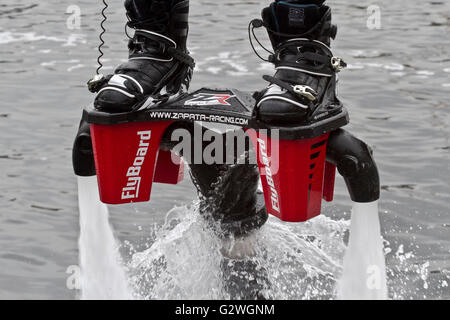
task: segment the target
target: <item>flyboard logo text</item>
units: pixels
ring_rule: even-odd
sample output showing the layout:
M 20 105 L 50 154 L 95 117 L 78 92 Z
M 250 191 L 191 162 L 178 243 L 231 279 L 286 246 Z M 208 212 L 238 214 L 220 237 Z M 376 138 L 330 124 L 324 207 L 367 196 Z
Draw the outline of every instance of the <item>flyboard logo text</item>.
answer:
M 224 94 L 211 94 L 201 93 L 196 95 L 195 94 L 194 98 L 185 102 L 185 106 L 204 106 L 223 105 L 230 106 L 230 104 L 227 100 L 236 96 L 232 95 Z
M 261 155 L 261 161 L 265 168 L 265 175 L 267 184 L 270 188 L 271 200 L 272 207 L 276 212 L 280 213 L 279 197 L 273 178 L 273 173 L 271 169 L 269 157 L 268 158 L 267 151 L 266 143 L 263 139 L 258 139 L 258 143 Z
M 136 155 L 132 166 L 128 169 L 126 177 L 127 177 L 127 185 L 122 189 L 122 193 L 121 200 L 137 199 L 139 196 L 139 191 L 142 178 L 141 175 L 141 171 L 145 160 L 145 156 L 147 155 L 150 144 L 151 135 L 151 131 L 142 131 L 137 133 L 138 136 L 140 136 L 140 141 Z

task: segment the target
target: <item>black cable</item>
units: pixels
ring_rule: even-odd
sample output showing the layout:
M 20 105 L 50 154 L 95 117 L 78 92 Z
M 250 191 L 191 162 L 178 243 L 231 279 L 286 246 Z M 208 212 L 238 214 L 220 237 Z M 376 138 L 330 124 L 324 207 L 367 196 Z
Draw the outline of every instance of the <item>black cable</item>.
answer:
M 259 22 L 259 20 L 255 20 L 251 21 L 248 27 L 248 34 L 250 43 L 252 48 L 254 52 L 261 60 L 266 62 L 270 62 L 270 60 L 263 58 L 257 51 L 254 45 L 252 35 L 256 41 L 264 50 L 273 55 L 275 53 L 273 53 L 263 46 L 259 40 L 256 36 L 254 28 L 255 29 L 256 28 L 254 23 L 257 22 Z
M 100 25 L 102 31 L 99 36 L 100 41 L 100 45 L 98 46 L 98 50 L 100 54 L 97 60 L 99 66 L 96 71 L 96 74 L 99 75 L 99 73 L 103 65 L 101 61 L 101 59 L 104 55 L 104 53 L 102 50 L 102 48 L 105 44 L 103 37 L 106 32 L 106 30 L 104 26 L 104 24 L 107 20 L 106 11 L 108 9 L 108 5 L 106 2 L 106 0 L 102 0 L 104 5 L 105 5 L 101 13 L 103 17 L 103 19 Z

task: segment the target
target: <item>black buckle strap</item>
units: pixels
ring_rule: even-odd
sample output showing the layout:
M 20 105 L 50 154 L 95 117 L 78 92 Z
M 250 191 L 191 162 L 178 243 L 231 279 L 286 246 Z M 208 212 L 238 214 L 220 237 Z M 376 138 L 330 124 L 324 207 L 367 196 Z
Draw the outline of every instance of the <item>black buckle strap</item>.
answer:
M 295 64 L 301 64 L 301 67 L 309 71 L 330 74 L 334 72 L 338 72 L 347 67 L 347 63 L 341 58 L 333 56 L 333 54 L 327 46 L 315 41 L 303 39 L 297 39 L 299 40 L 287 41 L 278 46 L 276 50 L 276 54 L 272 57 L 272 62 L 276 64 L 284 62 L 280 60 L 280 57 L 285 50 L 292 52 L 292 54 L 296 55 L 296 63 L 287 63 L 288 66 L 299 67 Z M 298 49 L 303 47 L 310 48 L 316 52 L 308 51 L 302 52 Z M 310 63 L 303 63 L 301 62 L 312 62 Z
M 176 48 L 170 47 L 167 51 L 173 58 L 187 65 L 192 68 L 196 67 L 195 66 L 195 60 L 188 54 Z
M 195 66 L 195 60 L 188 54 L 177 48 L 175 42 L 169 38 L 158 34 L 149 33 L 141 30 L 136 30 L 135 36 L 141 36 L 156 42 L 163 43 L 168 45 L 167 52 L 175 59 L 187 65 L 192 68 L 196 67 Z
M 272 76 L 264 75 L 263 79 L 270 83 L 274 84 L 284 89 L 296 97 L 302 99 L 302 102 L 309 106 L 316 101 L 317 97 L 317 92 L 311 88 L 307 86 L 299 85 L 292 85 Z
M 331 61 L 329 57 L 327 56 L 321 55 L 316 53 L 308 52 L 303 53 L 299 52 L 297 55 L 297 62 L 299 62 L 301 60 L 307 60 L 313 62 L 318 62 L 323 64 L 327 64 Z
M 143 30 L 136 30 L 135 32 L 134 41 L 136 41 L 137 36 L 141 36 L 147 39 L 149 39 L 156 42 L 161 43 L 161 42 L 165 44 L 169 47 L 176 47 L 176 42 L 171 39 L 170 38 L 155 32 Z

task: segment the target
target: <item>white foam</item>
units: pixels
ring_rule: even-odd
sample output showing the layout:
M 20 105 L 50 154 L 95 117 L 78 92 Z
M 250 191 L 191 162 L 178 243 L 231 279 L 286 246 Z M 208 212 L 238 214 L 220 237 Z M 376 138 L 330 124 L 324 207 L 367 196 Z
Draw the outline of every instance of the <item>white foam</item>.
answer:
M 255 73 L 250 72 L 233 71 L 230 70 L 229 69 L 226 73 L 231 76 L 234 77 L 241 77 L 251 75 Z
M 381 68 L 383 67 L 383 64 L 379 63 L 366 63 L 366 64 L 368 67 Z
M 73 66 L 72 66 L 67 69 L 67 72 L 72 72 L 74 70 L 82 68 L 86 65 L 82 64 L 78 64 Z
M 208 72 L 216 75 L 217 74 L 223 69 L 220 67 L 209 67 L 205 70 Z
M 353 50 L 349 53 L 355 58 L 376 58 L 381 57 L 385 54 L 381 52 L 376 50 L 370 50 L 372 51 L 366 50 Z
M 261 62 L 258 68 L 258 70 L 263 71 L 275 71 L 274 65 L 270 63 L 266 62 Z
M 63 45 L 65 47 L 73 47 L 80 43 L 85 44 L 88 42 L 85 39 L 85 35 L 81 34 L 70 34 Z
M 224 64 L 228 65 L 234 69 L 238 72 L 243 73 L 248 73 L 248 68 L 244 65 L 235 61 L 227 59 L 221 59 L 220 62 Z
M 31 42 L 44 41 L 59 42 L 63 43 L 63 46 L 74 46 L 79 43 L 83 43 L 84 44 L 88 42 L 84 39 L 87 37 L 83 34 L 71 34 L 66 38 L 42 35 L 38 35 L 34 32 L 27 32 L 23 33 L 6 31 L 7 32 L 0 32 L 0 45 L 4 44 L 8 44 L 16 42 Z
M 44 67 L 52 67 L 56 65 L 57 64 L 69 64 L 78 63 L 81 61 L 74 59 L 70 60 L 57 60 L 42 62 L 40 65 Z
M 355 63 L 357 64 L 348 64 L 347 68 L 350 70 L 361 70 L 365 68 L 363 64 L 359 63 Z
M 406 73 L 404 72 L 391 72 L 391 75 L 399 77 L 402 77 L 406 75 Z
M 425 70 L 421 70 L 416 72 L 417 75 L 430 76 L 434 75 L 435 73 L 431 71 Z
M 388 70 L 398 71 L 402 71 L 406 68 L 401 64 L 397 63 L 389 63 L 391 64 L 384 65 L 384 68 Z

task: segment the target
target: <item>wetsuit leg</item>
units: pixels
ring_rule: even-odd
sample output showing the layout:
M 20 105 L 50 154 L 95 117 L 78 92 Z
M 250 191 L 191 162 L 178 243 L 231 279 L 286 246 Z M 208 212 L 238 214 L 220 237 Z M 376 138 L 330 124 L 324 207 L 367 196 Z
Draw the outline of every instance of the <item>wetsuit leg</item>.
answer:
M 258 200 L 257 190 L 259 181 L 259 172 L 256 164 L 250 164 L 250 144 L 247 145 L 243 153 L 238 154 L 237 145 L 233 144 L 235 148 L 231 150 L 224 142 L 223 158 L 220 164 L 204 164 L 203 156 L 200 163 L 195 162 L 194 155 L 188 156 L 180 154 L 189 165 L 192 179 L 198 190 L 201 201 L 200 210 L 205 217 L 212 220 L 214 226 L 218 228 L 220 234 L 226 236 L 243 236 L 261 227 L 267 221 L 268 215 L 264 207 L 257 204 Z M 170 128 L 163 139 L 162 147 L 166 149 L 173 149 L 178 142 L 171 141 L 172 132 L 176 129 L 184 129 L 193 137 L 195 127 L 204 134 L 207 129 L 197 124 L 191 123 L 182 123 Z M 233 152 L 233 164 L 228 164 L 226 157 L 229 152 Z M 202 142 L 202 153 L 210 142 Z M 191 139 L 191 150 L 195 150 L 195 140 Z M 238 134 L 246 135 L 244 131 L 240 130 Z M 224 133 L 222 141 L 227 141 Z

